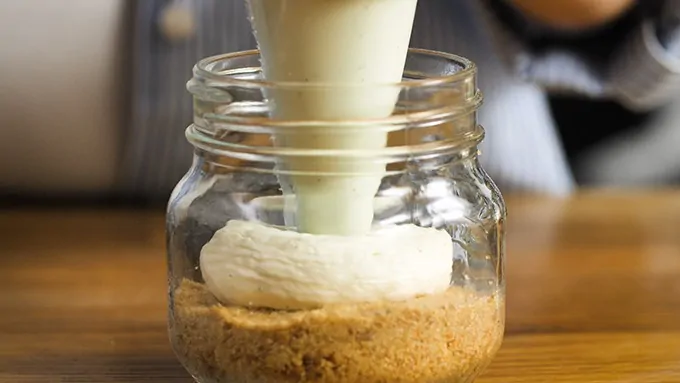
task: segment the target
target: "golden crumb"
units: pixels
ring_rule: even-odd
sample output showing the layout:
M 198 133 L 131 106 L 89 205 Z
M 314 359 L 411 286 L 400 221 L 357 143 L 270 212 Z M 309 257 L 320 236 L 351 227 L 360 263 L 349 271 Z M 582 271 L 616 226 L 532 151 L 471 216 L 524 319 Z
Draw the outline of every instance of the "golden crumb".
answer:
M 416 298 L 406 301 L 335 305 L 313 310 L 287 312 L 224 306 L 217 302 L 204 285 L 186 279 L 174 293 L 174 317 L 171 323 L 173 346 L 183 364 L 202 383 L 243 383 L 248 382 L 269 383 L 306 382 L 349 383 L 458 383 L 469 382 L 487 366 L 501 344 L 504 324 L 504 300 L 499 296 L 481 296 L 467 289 L 453 287 L 441 294 Z

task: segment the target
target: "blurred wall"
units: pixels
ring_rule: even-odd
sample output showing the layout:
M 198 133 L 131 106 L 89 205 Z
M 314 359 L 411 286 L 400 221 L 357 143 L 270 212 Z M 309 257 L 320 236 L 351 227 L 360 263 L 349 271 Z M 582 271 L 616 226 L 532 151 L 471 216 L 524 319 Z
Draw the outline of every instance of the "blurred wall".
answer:
M 115 176 L 121 131 L 125 121 L 123 95 L 124 77 L 122 52 L 125 16 L 124 0 L 1 0 L 0 5 L 0 102 L 0 187 L 35 193 L 102 192 L 111 188 Z

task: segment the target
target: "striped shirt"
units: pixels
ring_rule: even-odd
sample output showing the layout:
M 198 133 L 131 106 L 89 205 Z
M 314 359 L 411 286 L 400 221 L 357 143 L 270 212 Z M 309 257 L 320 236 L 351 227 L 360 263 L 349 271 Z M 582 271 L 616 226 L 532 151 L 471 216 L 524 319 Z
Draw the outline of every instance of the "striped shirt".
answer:
M 481 147 L 483 166 L 503 191 L 514 190 L 566 195 L 574 189 L 575 183 L 566 160 L 548 104 L 548 92 L 570 92 L 588 97 L 617 100 L 632 110 L 648 110 L 663 104 L 680 90 L 680 58 L 670 54 L 657 38 L 655 23 L 652 19 L 640 23 L 629 35 L 605 68 L 595 67 L 580 55 L 568 50 L 554 50 L 535 55 L 493 15 L 486 3 L 478 0 L 425 0 L 419 2 L 411 46 L 455 53 L 471 59 L 479 67 L 479 86 L 486 98 L 478 117 L 488 133 Z M 192 101 L 184 86 L 196 61 L 208 55 L 256 48 L 243 0 L 146 0 L 135 2 L 133 38 L 133 69 L 130 125 L 127 130 L 120 185 L 129 195 L 166 196 L 191 165 L 192 149 L 185 139 L 184 130 L 192 120 Z M 159 19 L 168 7 L 186 7 L 196 20 L 194 35 L 185 41 L 174 41 L 159 31 Z

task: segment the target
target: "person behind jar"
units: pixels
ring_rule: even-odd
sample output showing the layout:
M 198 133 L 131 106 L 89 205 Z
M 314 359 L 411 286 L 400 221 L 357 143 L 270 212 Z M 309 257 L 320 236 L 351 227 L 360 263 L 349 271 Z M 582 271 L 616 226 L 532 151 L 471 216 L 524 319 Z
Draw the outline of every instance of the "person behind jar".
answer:
M 680 0 L 485 0 L 424 0 L 419 2 L 411 46 L 455 53 L 471 59 L 479 68 L 479 85 L 485 96 L 479 119 L 488 132 L 482 147 L 482 163 L 503 191 L 527 191 L 563 195 L 571 193 L 577 184 L 573 174 L 580 154 L 617 135 L 635 122 L 639 131 L 656 129 L 657 120 L 646 118 L 648 114 L 666 106 L 677 97 L 680 80 L 680 40 L 678 24 Z M 243 0 L 147 0 L 134 3 L 134 82 L 132 86 L 132 127 L 127 138 L 121 186 L 125 192 L 165 198 L 190 165 L 192 148 L 185 141 L 183 131 L 192 119 L 191 99 L 184 86 L 195 62 L 207 55 L 256 48 Z

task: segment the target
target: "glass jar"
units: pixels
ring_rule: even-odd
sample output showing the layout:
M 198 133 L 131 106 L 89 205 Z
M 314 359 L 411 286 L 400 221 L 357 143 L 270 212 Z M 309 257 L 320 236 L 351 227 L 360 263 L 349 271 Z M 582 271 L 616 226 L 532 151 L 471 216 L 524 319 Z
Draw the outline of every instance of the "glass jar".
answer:
M 187 89 L 194 95 L 194 121 L 185 134 L 195 149 L 193 165 L 171 195 L 167 213 L 169 280 L 169 329 L 171 342 L 180 361 L 198 382 L 470 382 L 483 371 L 501 345 L 504 328 L 504 203 L 497 188 L 478 163 L 478 147 L 484 134 L 475 117 L 482 98 L 476 86 L 476 68 L 469 60 L 453 55 L 411 48 L 401 84 L 373 85 L 371 89 L 314 84 L 279 84 L 262 81 L 259 53 L 252 51 L 210 57 L 198 63 Z M 393 92 L 394 112 L 386 118 L 295 120 L 271 117 L 280 97 L 363 97 L 369 106 L 376 91 Z M 361 140 L 343 149 L 325 143 L 355 138 L 364 133 Z

